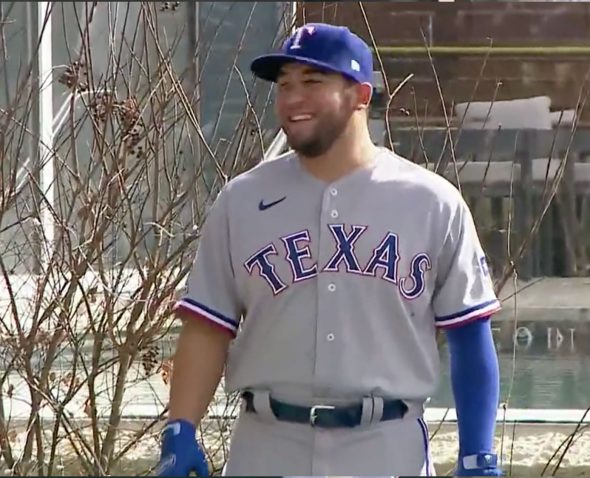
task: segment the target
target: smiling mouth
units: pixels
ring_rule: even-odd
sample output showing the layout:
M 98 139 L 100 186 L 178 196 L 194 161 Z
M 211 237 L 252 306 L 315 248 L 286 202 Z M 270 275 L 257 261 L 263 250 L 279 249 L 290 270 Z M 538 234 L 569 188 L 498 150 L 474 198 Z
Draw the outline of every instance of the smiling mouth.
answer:
M 308 114 L 301 114 L 297 115 L 289 116 L 288 119 L 290 123 L 297 123 L 311 120 L 313 118 L 312 115 Z

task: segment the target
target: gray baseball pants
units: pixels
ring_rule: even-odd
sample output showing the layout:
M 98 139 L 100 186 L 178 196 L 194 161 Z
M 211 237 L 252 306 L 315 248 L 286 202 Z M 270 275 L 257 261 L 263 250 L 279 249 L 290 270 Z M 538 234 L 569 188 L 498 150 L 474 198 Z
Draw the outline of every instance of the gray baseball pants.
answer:
M 242 408 L 233 429 L 228 460 L 223 475 L 300 477 L 305 476 L 431 476 L 436 475 L 430 453 L 427 427 L 421 416 L 406 415 L 402 420 L 380 421 L 378 416 L 371 419 L 370 413 L 360 427 L 352 428 L 322 429 L 305 424 L 278 422 L 270 408 L 267 393 L 256 392 L 254 405 L 258 413 L 248 413 Z

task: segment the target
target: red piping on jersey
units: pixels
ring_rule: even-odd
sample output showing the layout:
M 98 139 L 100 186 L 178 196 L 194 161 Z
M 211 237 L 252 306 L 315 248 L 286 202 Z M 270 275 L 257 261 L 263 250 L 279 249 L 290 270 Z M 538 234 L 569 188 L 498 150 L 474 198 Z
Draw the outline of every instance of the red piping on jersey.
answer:
M 464 321 L 452 324 L 446 325 L 442 325 L 437 328 L 441 329 L 451 329 L 459 327 L 473 322 L 479 320 L 489 319 L 495 313 L 500 310 L 500 306 L 495 310 L 491 311 L 487 311 L 481 315 L 472 317 Z
M 182 310 L 184 314 L 190 315 L 192 319 L 193 318 L 206 321 L 215 328 L 228 334 L 235 339 L 236 333 L 230 329 L 220 324 L 189 308 L 185 307 L 181 304 L 178 304 L 174 309 L 178 315 L 178 310 Z

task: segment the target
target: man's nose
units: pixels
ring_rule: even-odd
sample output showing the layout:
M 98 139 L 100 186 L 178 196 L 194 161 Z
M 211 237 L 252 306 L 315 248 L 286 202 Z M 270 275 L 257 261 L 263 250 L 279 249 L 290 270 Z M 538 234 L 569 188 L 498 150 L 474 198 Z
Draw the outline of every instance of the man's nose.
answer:
M 302 87 L 295 85 L 291 87 L 290 86 L 289 90 L 284 93 L 283 101 L 285 106 L 292 107 L 298 106 L 302 104 L 305 100 L 305 93 Z

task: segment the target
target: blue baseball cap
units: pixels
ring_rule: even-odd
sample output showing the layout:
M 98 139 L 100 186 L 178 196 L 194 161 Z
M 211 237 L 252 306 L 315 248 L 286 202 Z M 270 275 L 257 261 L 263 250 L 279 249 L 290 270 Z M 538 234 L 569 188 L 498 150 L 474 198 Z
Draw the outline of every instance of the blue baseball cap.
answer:
M 372 53 L 368 45 L 358 36 L 350 31 L 347 27 L 337 26 L 321 23 L 309 23 L 298 28 L 283 44 L 280 52 L 256 57 L 251 64 L 251 70 L 258 77 L 267 81 L 276 82 L 280 69 L 284 64 L 292 62 L 302 63 L 329 72 L 339 73 L 352 80 L 361 83 L 373 84 L 373 60 Z

